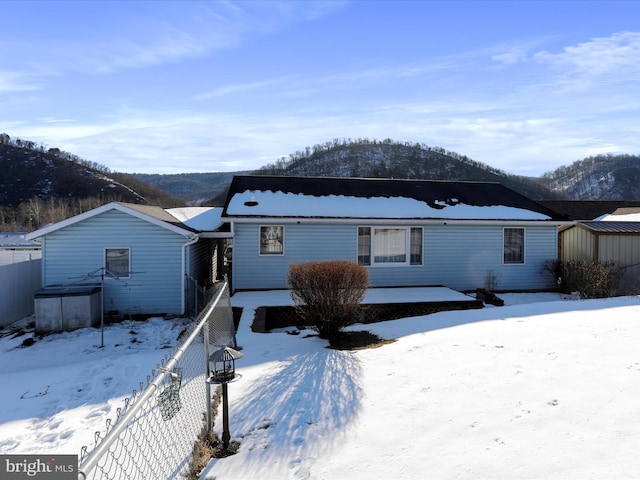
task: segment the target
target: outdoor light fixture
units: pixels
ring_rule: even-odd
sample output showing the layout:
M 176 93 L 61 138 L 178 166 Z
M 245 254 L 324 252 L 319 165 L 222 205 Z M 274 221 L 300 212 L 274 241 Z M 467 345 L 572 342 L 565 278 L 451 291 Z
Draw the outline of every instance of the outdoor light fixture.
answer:
M 228 448 L 230 439 L 228 412 L 228 395 L 227 384 L 241 376 L 235 373 L 235 360 L 243 357 L 243 354 L 227 346 L 224 346 L 209 356 L 210 375 L 207 381 L 209 383 L 222 385 L 223 409 L 223 430 L 222 441 L 224 449 Z

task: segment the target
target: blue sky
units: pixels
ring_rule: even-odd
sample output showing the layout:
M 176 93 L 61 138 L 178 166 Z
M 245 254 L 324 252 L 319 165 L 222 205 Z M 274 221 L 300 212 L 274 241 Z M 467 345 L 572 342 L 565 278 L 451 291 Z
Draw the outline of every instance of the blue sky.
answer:
M 121 172 L 170 173 L 251 170 L 311 146 L 342 138 L 394 139 L 442 147 L 512 173 L 536 176 L 600 152 L 640 154 L 640 1 L 331 1 L 327 2 L 259 1 L 6 1 L 1 2 L 0 57 L 0 132 L 61 149 Z

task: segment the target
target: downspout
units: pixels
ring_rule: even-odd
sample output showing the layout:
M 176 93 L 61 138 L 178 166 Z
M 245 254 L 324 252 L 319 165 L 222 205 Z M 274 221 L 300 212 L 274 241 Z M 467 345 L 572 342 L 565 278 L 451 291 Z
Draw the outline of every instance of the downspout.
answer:
M 182 264 L 181 287 L 181 314 L 182 316 L 186 315 L 186 296 L 187 292 L 186 289 L 187 267 L 187 247 L 188 247 L 198 242 L 200 238 L 198 234 L 192 234 L 188 237 L 188 241 L 182 245 Z
M 230 232 L 231 236 L 234 240 L 233 244 L 234 243 L 232 251 L 231 270 L 230 275 L 231 273 L 231 279 L 230 284 L 231 288 L 230 295 L 233 295 L 235 292 L 235 268 L 233 267 L 236 253 L 235 236 L 235 224 L 232 220 L 230 223 Z

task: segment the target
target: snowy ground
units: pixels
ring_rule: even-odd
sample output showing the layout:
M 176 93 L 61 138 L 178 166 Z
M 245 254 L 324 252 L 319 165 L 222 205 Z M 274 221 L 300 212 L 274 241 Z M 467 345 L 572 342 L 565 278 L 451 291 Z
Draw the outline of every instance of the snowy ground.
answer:
M 501 294 L 507 306 L 436 314 L 355 327 L 398 341 L 375 349 L 347 352 L 327 349 L 324 341 L 306 334 L 290 335 L 285 330 L 267 334 L 252 333 L 249 328 L 256 306 L 288 304 L 288 292 L 236 293 L 231 303 L 244 307 L 238 338 L 244 356 L 236 365 L 243 378 L 229 385 L 231 436 L 241 443 L 239 454 L 211 462 L 202 477 L 210 479 L 437 479 L 468 478 L 479 479 L 602 479 L 640 478 L 640 297 L 599 300 L 571 300 L 555 294 Z M 105 348 L 100 350 L 100 330 L 89 329 L 45 337 L 29 347 L 16 349 L 27 337 L 0 337 L 0 453 L 79 453 L 80 445 L 91 444 L 94 430 L 103 430 L 105 417 L 114 417 L 114 410 L 165 353 L 158 350 L 174 342 L 182 325 L 154 318 L 150 322 L 109 326 L 105 332 Z M 403 296 L 432 293 L 419 289 L 373 290 L 365 301 L 399 301 Z
M 164 354 L 162 350 L 173 346 L 182 328 L 181 322 L 155 318 L 145 322 L 126 322 L 106 327 L 104 337 L 104 348 L 100 348 L 102 337 L 99 329 L 85 329 L 45 336 L 30 346 L 21 347 L 24 341 L 34 337 L 31 333 L 15 336 L 11 330 L 28 324 L 32 317 L 0 329 L 0 406 L 0 454 L 79 454 L 82 446 L 94 446 L 94 431 L 104 432 L 107 418 L 116 419 L 116 409 L 123 406 L 124 399 L 130 396 L 134 388 L 140 391 L 139 382 L 145 380 Z

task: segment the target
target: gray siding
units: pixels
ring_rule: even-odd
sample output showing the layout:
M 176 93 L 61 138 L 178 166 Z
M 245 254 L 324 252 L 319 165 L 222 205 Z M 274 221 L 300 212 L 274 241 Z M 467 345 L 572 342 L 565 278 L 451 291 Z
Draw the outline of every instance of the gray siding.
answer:
M 499 277 L 498 289 L 544 289 L 552 286 L 540 273 L 544 261 L 557 258 L 557 231 L 554 225 L 525 226 L 525 263 L 521 265 L 503 265 L 503 227 L 499 226 L 427 225 L 423 228 L 423 266 L 388 267 L 374 266 L 368 268 L 371 287 L 444 285 L 459 290 L 469 290 L 485 286 L 487 274 L 490 270 Z M 259 224 L 235 224 L 233 277 L 234 289 L 254 289 L 287 288 L 286 280 L 289 263 L 305 261 L 337 259 L 357 260 L 357 227 L 367 223 L 351 224 L 285 224 L 284 256 L 259 256 L 258 251 L 258 236 Z
M 100 282 L 100 270 L 104 265 L 104 248 L 130 247 L 131 278 L 118 280 L 104 279 L 104 311 L 117 311 L 121 313 L 182 313 L 182 246 L 187 240 L 183 236 L 116 210 L 112 210 L 48 234 L 44 240 L 43 285 L 62 284 L 92 281 L 86 276 L 93 272 L 95 282 Z

